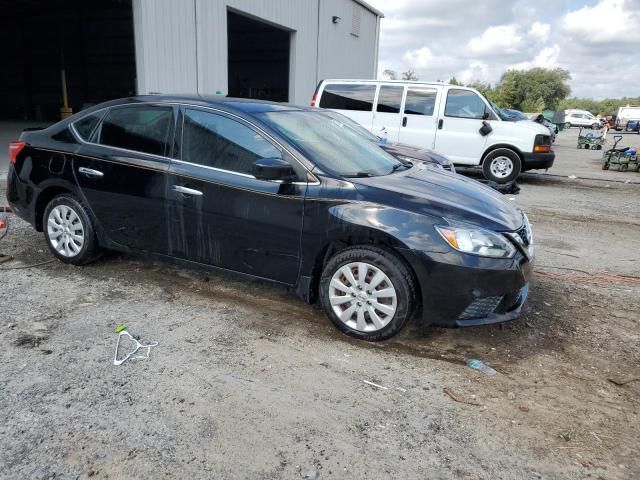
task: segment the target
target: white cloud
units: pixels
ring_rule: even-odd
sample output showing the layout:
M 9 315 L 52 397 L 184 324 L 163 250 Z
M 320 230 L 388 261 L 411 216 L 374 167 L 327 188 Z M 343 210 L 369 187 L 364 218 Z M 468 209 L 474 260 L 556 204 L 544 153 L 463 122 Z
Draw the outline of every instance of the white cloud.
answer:
M 574 37 L 577 41 L 593 44 L 620 41 L 627 43 L 640 41 L 640 3 L 636 0 L 602 0 L 594 6 L 586 6 L 566 14 L 561 21 L 561 27 L 564 32 Z
M 497 26 L 492 26 L 488 28 L 479 36 L 471 39 L 468 43 L 468 47 L 474 54 L 495 56 L 500 55 L 518 53 L 523 44 L 523 38 L 517 32 L 515 26 L 511 25 L 501 25 Z
M 507 66 L 507 69 L 525 70 L 537 67 L 548 68 L 555 68 L 559 66 L 558 60 L 560 53 L 560 48 L 557 44 L 550 47 L 543 48 L 531 61 L 525 61 Z
M 490 80 L 489 67 L 486 63 L 477 61 L 471 63 L 468 68 L 460 72 L 457 79 L 466 84 L 470 83 L 474 81 L 481 81 L 485 82 Z
M 544 42 L 548 39 L 551 28 L 552 27 L 548 24 L 535 21 L 531 26 L 528 33 L 530 37 L 540 42 Z

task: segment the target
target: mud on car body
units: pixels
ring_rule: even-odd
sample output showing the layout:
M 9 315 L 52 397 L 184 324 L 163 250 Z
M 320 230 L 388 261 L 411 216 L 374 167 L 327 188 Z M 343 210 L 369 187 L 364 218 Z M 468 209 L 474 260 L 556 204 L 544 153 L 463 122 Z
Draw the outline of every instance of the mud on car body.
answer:
M 306 302 L 320 301 L 334 324 L 347 334 L 372 341 L 392 337 L 417 315 L 428 323 L 451 326 L 472 325 L 503 321 L 517 317 L 525 300 L 533 253 L 531 231 L 525 215 L 499 194 L 477 182 L 421 163 L 402 162 L 334 120 L 295 106 L 237 99 L 175 96 L 139 96 L 98 105 L 40 131 L 24 132 L 19 141 L 11 143 L 8 198 L 14 212 L 43 233 L 50 252 L 63 262 L 80 265 L 94 260 L 103 249 L 147 253 L 192 265 L 217 268 L 279 283 L 297 292 Z

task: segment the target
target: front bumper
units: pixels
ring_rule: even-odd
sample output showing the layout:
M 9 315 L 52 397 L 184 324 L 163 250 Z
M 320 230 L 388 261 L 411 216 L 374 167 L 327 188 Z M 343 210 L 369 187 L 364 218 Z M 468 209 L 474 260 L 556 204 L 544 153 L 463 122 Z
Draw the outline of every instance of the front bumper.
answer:
M 552 151 L 547 153 L 523 153 L 523 171 L 534 169 L 546 169 L 550 168 L 553 164 L 555 159 L 555 153 Z
M 482 325 L 509 321 L 518 317 L 527 298 L 529 281 L 532 271 L 532 262 L 520 251 L 511 259 L 500 259 L 484 258 L 453 251 L 446 253 L 427 253 L 414 250 L 402 250 L 403 254 L 415 271 L 419 285 L 422 302 L 422 316 L 425 323 L 441 326 L 454 327 Z

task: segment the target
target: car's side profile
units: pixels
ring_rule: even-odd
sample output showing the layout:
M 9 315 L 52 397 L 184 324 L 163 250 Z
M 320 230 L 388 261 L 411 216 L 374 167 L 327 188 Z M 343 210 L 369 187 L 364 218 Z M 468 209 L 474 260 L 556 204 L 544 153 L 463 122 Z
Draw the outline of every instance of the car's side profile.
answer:
M 601 123 L 599 119 L 587 112 L 584 113 L 580 112 L 570 112 L 565 115 L 565 128 L 570 128 L 574 126 L 581 127 L 589 127 L 593 129 L 597 129 L 601 127 Z
M 394 335 L 418 312 L 427 323 L 455 326 L 473 325 L 516 319 L 526 298 L 533 248 L 529 225 L 524 214 L 492 190 L 475 182 L 419 163 L 399 162 L 376 145 L 315 111 L 276 103 L 194 97 L 142 96 L 100 104 L 42 130 L 25 132 L 11 145 L 7 197 L 15 213 L 43 232 L 48 247 L 59 260 L 80 266 L 98 257 L 102 249 L 147 253 L 189 264 L 221 269 L 282 284 L 296 291 L 307 302 L 321 301 L 330 319 L 345 333 L 366 340 L 381 340 Z

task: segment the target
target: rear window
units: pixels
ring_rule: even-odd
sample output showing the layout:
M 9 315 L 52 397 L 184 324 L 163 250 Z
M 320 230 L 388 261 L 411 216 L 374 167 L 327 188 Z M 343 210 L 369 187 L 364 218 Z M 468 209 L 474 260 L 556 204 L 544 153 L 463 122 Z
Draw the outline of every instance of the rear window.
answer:
M 98 143 L 104 145 L 157 155 L 166 155 L 168 134 L 172 116 L 172 108 L 155 106 L 130 106 L 132 107 L 114 108 L 107 114 L 100 128 Z
M 376 111 L 386 113 L 399 113 L 404 89 L 404 86 L 381 86 L 379 91 Z
M 324 89 L 320 101 L 320 107 L 322 108 L 363 111 L 372 111 L 376 87 L 375 85 L 339 84 L 327 84 Z
M 75 130 L 82 139 L 89 142 L 92 133 L 99 122 L 101 117 L 104 112 L 96 112 L 81 119 L 73 123 L 73 126 Z

